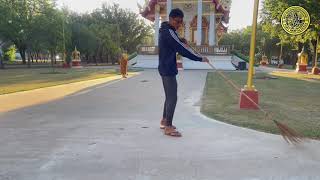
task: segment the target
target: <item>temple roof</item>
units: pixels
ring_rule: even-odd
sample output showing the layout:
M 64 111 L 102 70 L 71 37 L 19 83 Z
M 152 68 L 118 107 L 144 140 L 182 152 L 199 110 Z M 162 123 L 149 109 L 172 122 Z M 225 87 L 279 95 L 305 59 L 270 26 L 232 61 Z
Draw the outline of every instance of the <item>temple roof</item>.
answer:
M 146 0 L 146 3 L 144 7 L 140 7 L 141 9 L 140 14 L 145 18 L 151 21 L 154 21 L 155 17 L 154 18 L 155 10 L 155 5 L 158 3 L 165 3 L 168 1 L 166 0 Z M 222 19 L 223 22 L 225 23 L 229 23 L 229 19 L 230 7 L 231 0 L 212 0 L 212 2 L 215 6 L 216 10 L 216 13 L 220 13 L 223 14 Z

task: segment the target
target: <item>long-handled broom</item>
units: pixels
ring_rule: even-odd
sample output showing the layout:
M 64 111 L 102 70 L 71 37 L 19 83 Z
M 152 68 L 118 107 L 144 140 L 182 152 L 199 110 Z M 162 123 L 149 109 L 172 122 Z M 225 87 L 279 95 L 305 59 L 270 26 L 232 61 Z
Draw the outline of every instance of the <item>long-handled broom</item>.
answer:
M 299 133 L 293 129 L 289 127 L 285 124 L 281 123 L 280 122 L 273 119 L 272 118 L 271 114 L 269 113 L 265 110 L 259 105 L 252 100 L 249 96 L 241 91 L 241 88 L 238 86 L 229 78 L 221 71 L 215 68 L 211 62 L 208 62 L 209 66 L 214 70 L 220 75 L 222 76 L 224 80 L 228 83 L 234 88 L 238 91 L 240 92 L 250 101 L 262 112 L 263 112 L 265 116 L 265 120 L 270 120 L 274 122 L 278 128 L 282 136 L 286 142 L 290 144 L 290 143 L 295 144 L 301 143 L 304 139 L 304 137 Z M 195 53 L 201 56 L 202 56 L 199 52 L 194 49 L 193 47 L 189 46 Z

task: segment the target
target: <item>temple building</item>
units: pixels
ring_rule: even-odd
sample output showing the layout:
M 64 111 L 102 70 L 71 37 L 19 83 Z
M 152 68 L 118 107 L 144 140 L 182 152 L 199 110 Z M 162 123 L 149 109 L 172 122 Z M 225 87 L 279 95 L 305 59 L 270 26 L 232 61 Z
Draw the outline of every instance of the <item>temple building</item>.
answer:
M 133 62 L 134 67 L 151 68 L 156 68 L 158 65 L 158 44 L 159 30 L 161 22 L 168 21 L 170 11 L 175 8 L 181 9 L 184 13 L 184 21 L 182 27 L 177 30 L 178 33 L 181 38 L 185 38 L 198 52 L 208 57 L 211 63 L 215 65 L 217 69 L 234 70 L 236 69 L 232 62 L 235 61 L 242 61 L 231 54 L 232 46 L 230 45 L 220 45 L 219 41 L 223 35 L 228 30 L 227 26 L 229 22 L 229 17 L 231 4 L 231 0 L 145 0 L 145 4 L 143 5 L 138 4 L 141 16 L 149 21 L 153 22 L 155 32 L 153 45 L 140 45 L 138 48 L 138 55 Z M 210 69 L 209 64 L 190 61 L 186 58 L 178 56 L 177 60 L 179 68 L 184 69 Z
M 177 31 L 181 37 L 186 39 L 193 44 L 199 46 L 201 45 L 212 46 L 218 45 L 218 41 L 221 37 L 227 30 L 226 24 L 230 23 L 229 22 L 229 15 L 231 3 L 231 0 L 149 0 L 151 1 L 146 1 L 143 7 L 140 6 L 140 14 L 145 18 L 153 22 L 154 22 L 155 36 L 154 38 L 155 44 L 153 45 L 158 46 L 158 35 L 160 22 L 168 20 L 168 16 L 172 8 L 180 8 L 184 13 L 184 23 L 182 27 Z

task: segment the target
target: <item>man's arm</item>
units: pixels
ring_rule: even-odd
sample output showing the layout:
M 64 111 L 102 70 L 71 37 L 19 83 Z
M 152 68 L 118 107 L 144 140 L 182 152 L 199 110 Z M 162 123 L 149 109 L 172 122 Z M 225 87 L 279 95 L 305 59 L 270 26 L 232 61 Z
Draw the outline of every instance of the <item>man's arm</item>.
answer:
M 189 48 L 190 48 L 190 45 L 189 45 L 187 40 L 184 38 L 180 38 L 180 41 L 184 44 Z M 209 63 L 209 59 L 207 57 L 203 56 L 202 57 L 202 62 L 206 62 Z
M 195 61 L 200 61 L 200 62 L 204 60 L 205 58 L 195 53 L 184 43 L 181 40 L 176 34 L 173 30 L 169 29 L 168 40 L 169 41 L 169 45 L 173 48 L 181 55 Z

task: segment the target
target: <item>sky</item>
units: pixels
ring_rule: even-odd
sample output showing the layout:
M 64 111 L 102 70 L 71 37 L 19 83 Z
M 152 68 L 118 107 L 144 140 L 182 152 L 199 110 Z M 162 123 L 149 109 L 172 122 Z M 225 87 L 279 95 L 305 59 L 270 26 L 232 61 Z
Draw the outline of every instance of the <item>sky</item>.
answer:
M 63 5 L 69 7 L 71 10 L 79 12 L 90 12 L 94 9 L 101 7 L 101 6 L 104 2 L 111 3 L 115 2 L 116 3 L 120 4 L 120 7 L 125 8 L 137 13 L 140 11 L 138 11 L 137 2 L 138 2 L 143 5 L 144 0 L 57 0 L 58 4 L 61 6 Z M 240 29 L 247 26 L 252 24 L 253 8 L 254 4 L 254 0 L 233 0 L 232 3 L 230 15 L 229 30 L 233 30 Z

